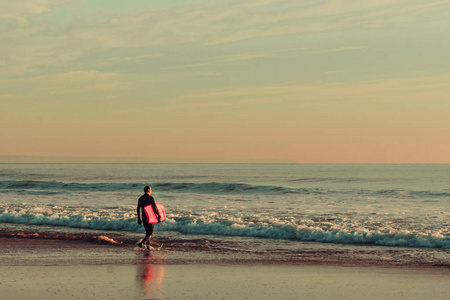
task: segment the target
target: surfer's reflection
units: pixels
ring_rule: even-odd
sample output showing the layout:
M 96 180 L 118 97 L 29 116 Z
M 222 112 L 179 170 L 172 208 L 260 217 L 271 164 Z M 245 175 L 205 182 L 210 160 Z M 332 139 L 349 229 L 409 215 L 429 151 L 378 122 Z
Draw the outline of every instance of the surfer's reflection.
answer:
M 144 259 L 142 263 L 139 277 L 142 288 L 142 292 L 147 299 L 165 299 L 164 293 L 163 286 L 166 265 L 161 264 L 162 259 L 160 256 L 156 257 L 152 256 L 151 252 L 144 253 Z

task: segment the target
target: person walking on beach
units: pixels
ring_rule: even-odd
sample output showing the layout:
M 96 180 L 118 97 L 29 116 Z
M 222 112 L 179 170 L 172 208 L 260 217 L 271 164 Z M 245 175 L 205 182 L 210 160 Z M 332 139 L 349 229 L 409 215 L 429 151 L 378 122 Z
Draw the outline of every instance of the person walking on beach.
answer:
M 150 240 L 153 234 L 154 230 L 154 224 L 148 222 L 147 217 L 144 211 L 144 207 L 151 205 L 153 210 L 158 218 L 158 222 L 161 222 L 161 217 L 157 207 L 154 199 L 151 195 L 152 191 L 150 186 L 145 186 L 144 189 L 145 194 L 139 198 L 137 206 L 137 210 L 138 224 L 143 224 L 146 234 L 142 241 L 137 244 L 140 248 L 144 248 L 144 244 L 150 249 Z

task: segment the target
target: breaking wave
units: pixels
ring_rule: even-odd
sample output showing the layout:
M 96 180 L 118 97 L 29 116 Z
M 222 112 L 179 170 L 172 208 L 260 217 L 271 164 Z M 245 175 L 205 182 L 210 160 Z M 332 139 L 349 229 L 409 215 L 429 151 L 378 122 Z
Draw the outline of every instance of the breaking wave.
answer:
M 450 234 L 442 230 L 431 233 L 392 229 L 388 230 L 375 229 L 369 230 L 363 226 L 355 227 L 347 227 L 336 224 L 322 226 L 318 223 L 314 226 L 302 224 L 283 224 L 279 222 L 266 223 L 244 222 L 242 220 L 230 217 L 228 221 L 219 220 L 212 217 L 192 218 L 169 215 L 163 228 L 158 223 L 155 230 L 176 231 L 187 234 L 253 237 L 327 243 L 354 244 L 361 244 L 387 246 L 418 247 L 450 249 Z M 138 232 L 143 231 L 142 226 L 137 224 L 135 216 L 119 210 L 110 213 L 105 213 L 101 211 L 84 211 L 53 208 L 47 208 L 33 207 L 28 209 L 10 208 L 5 207 L 0 213 L 0 222 L 7 223 L 54 226 L 99 230 L 122 231 Z

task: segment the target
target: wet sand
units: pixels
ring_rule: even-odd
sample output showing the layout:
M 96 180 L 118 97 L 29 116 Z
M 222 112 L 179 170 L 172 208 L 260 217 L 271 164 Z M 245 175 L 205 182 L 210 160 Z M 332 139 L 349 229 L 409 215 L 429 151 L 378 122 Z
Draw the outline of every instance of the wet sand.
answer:
M 345 266 L 325 264 L 303 264 L 273 263 L 266 261 L 240 259 L 238 254 L 235 260 L 211 253 L 203 252 L 161 251 L 155 252 L 137 251 L 131 246 L 118 246 L 78 241 L 11 238 L 0 238 L 0 291 L 1 299 L 255 299 L 447 299 L 450 282 L 450 268 L 434 268 L 400 267 L 391 268 L 376 266 Z

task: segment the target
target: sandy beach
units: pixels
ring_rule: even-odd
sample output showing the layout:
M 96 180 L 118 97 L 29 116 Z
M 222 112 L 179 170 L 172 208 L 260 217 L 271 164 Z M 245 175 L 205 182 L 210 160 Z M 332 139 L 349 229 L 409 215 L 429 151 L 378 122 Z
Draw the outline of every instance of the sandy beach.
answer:
M 2 299 L 195 299 L 447 299 L 450 280 L 450 269 L 443 267 L 423 267 L 353 266 L 333 264 L 298 263 L 294 264 L 247 259 L 236 255 L 234 261 L 217 254 L 199 251 L 189 252 L 164 250 L 151 252 L 135 250 L 133 246 L 119 246 L 81 241 L 72 241 L 48 239 L 0 238 L 2 246 L 0 260 L 0 288 Z

